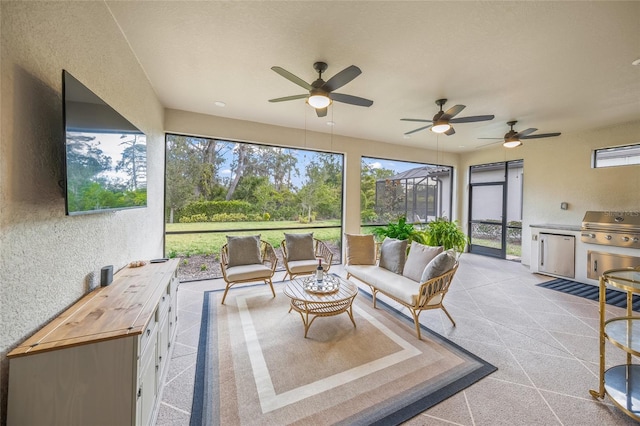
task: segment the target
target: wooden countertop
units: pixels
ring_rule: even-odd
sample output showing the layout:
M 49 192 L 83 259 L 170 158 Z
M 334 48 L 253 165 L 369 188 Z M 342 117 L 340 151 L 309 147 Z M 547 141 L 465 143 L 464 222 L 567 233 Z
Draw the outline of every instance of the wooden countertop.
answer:
M 144 331 L 153 315 L 156 307 L 178 265 L 178 259 L 172 259 L 163 263 L 148 263 L 143 267 L 132 268 L 128 266 L 117 272 L 112 283 L 105 287 L 99 287 L 86 295 L 68 309 L 10 352 L 7 356 L 12 357 L 31 354 L 49 350 L 140 334 Z

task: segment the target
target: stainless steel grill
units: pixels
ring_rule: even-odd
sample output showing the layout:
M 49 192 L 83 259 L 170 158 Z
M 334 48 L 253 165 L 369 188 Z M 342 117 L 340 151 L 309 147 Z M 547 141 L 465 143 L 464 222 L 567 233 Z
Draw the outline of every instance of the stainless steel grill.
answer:
M 640 249 L 640 211 L 627 211 L 623 212 L 601 211 L 588 211 L 585 215 L 583 219 L 581 231 L 581 240 L 586 243 L 605 245 L 610 246 L 635 248 Z

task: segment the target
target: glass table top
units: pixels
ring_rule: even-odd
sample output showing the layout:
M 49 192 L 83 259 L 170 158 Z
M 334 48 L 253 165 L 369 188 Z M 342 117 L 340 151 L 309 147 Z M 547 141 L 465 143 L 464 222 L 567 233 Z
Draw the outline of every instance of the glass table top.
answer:
M 640 293 L 640 267 L 633 269 L 630 268 L 626 269 L 621 269 L 606 271 L 603 275 L 606 283 L 628 291 Z

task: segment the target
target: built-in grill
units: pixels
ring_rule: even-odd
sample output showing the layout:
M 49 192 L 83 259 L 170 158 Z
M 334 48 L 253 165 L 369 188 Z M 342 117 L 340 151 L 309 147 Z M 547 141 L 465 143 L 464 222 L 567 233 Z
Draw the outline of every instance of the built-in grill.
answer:
M 626 211 L 622 212 L 604 211 L 588 211 L 585 215 L 583 219 L 581 231 L 581 240 L 586 243 L 596 244 L 620 247 L 626 247 L 640 249 L 640 211 Z

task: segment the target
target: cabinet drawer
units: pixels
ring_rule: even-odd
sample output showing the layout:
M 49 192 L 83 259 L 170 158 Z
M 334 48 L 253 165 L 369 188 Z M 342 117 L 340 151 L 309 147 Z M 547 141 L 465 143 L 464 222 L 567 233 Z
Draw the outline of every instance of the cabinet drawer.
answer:
M 139 346 L 140 354 L 146 352 L 148 346 L 150 341 L 155 337 L 158 322 L 157 313 L 157 309 L 155 314 L 153 315 L 149 322 L 147 326 L 140 337 L 140 342 Z

